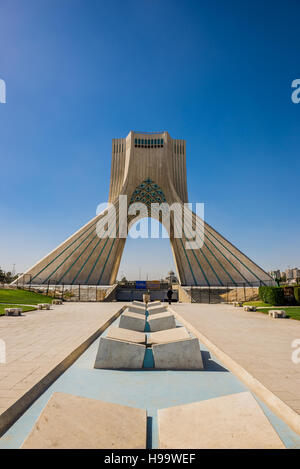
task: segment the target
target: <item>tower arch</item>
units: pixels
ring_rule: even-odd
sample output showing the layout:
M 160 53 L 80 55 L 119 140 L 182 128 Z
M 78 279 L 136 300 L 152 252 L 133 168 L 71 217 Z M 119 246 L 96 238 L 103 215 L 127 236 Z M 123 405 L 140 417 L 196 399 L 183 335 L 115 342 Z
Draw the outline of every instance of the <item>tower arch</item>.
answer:
M 107 285 L 115 282 L 127 236 L 121 236 L 119 212 L 122 205 L 121 196 L 126 196 L 126 222 L 129 226 L 138 219 L 138 214 L 127 216 L 128 210 L 133 204 L 142 203 L 147 207 L 148 217 L 151 204 L 166 205 L 174 207 L 169 230 L 170 241 L 179 280 L 182 285 L 220 286 L 244 284 L 249 285 L 258 285 L 273 281 L 268 274 L 213 228 L 188 208 L 184 213 L 190 227 L 187 231 L 182 228 L 180 237 L 175 236 L 176 229 L 182 220 L 182 214 L 188 201 L 186 166 L 186 144 L 184 140 L 172 139 L 166 131 L 149 133 L 131 131 L 126 138 L 112 140 L 112 158 L 109 196 L 108 200 L 118 215 L 115 220 L 116 237 L 98 238 L 97 233 L 97 223 L 109 215 L 107 209 L 98 215 L 22 275 L 16 282 L 37 284 L 60 283 L 71 285 L 81 284 L 90 285 Z M 156 217 L 163 223 L 163 215 L 157 208 L 158 212 L 150 215 Z M 191 249 L 189 246 L 189 239 L 196 233 L 196 240 Z

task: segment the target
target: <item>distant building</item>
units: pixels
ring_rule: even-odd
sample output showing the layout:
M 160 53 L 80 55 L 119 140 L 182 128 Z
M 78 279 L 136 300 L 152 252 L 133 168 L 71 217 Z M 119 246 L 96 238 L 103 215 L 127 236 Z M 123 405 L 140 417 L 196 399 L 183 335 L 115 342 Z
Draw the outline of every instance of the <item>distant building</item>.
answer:
M 272 270 L 274 271 L 270 271 L 269 274 L 274 280 L 277 279 L 279 279 L 277 280 L 281 279 L 281 274 L 280 270 Z
M 296 283 L 300 281 L 300 268 L 299 270 L 296 266 L 295 268 L 292 268 L 286 269 L 286 279 L 288 283 Z
M 169 271 L 167 276 L 165 280 L 169 282 L 167 283 L 178 283 L 178 280 L 173 271 Z
M 292 279 L 293 278 L 293 274 L 292 269 L 286 269 L 286 280 L 288 281 Z
M 296 268 L 294 268 L 292 269 L 293 275 L 293 279 L 297 279 L 296 280 L 300 279 L 300 269 Z

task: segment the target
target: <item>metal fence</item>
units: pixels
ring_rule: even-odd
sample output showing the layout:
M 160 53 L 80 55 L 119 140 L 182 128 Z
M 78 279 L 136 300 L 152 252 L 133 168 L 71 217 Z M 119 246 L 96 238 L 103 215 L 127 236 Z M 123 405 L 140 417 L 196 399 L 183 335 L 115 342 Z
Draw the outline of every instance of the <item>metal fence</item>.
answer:
M 57 284 L 50 281 L 45 284 L 31 283 L 30 279 L 27 283 L 25 278 L 21 283 L 16 282 L 15 287 L 38 293 L 44 294 L 53 298 L 54 299 L 61 299 L 64 301 L 70 301 L 79 302 L 77 301 L 90 302 L 103 301 L 109 292 L 114 286 L 109 285 L 107 286 L 97 286 L 83 285 L 79 284 L 77 285 Z
M 110 301 L 114 299 L 123 299 L 122 291 L 129 290 L 135 291 L 135 282 L 126 282 L 113 285 L 101 286 L 58 284 L 50 280 L 46 284 L 38 283 L 38 279 L 35 278 L 33 285 L 31 277 L 28 273 L 28 277 L 24 275 L 20 284 L 17 280 L 14 287 L 45 294 L 56 299 L 61 299 L 65 301 L 83 302 Z M 275 285 L 274 280 L 264 282 L 242 283 L 231 284 L 229 283 L 224 286 L 173 286 L 178 290 L 182 289 L 186 298 L 181 300 L 179 293 L 179 301 L 187 301 L 198 303 L 215 303 L 237 301 L 249 301 L 258 296 L 258 287 L 262 285 Z M 157 291 L 169 288 L 167 283 L 161 281 L 160 287 Z M 110 295 L 111 291 L 115 289 L 115 295 Z M 149 290 L 154 293 L 156 290 Z

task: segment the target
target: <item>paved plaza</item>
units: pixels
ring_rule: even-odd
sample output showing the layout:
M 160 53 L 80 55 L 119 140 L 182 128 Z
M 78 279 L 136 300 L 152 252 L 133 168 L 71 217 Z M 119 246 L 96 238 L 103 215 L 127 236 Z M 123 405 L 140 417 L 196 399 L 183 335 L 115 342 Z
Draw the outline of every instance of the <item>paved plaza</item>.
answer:
M 6 411 L 21 398 L 23 402 L 18 407 L 17 412 L 31 400 L 34 386 L 38 384 L 52 372 L 57 371 L 47 380 L 50 382 L 69 366 L 84 350 L 104 327 L 122 307 L 123 303 L 65 303 L 61 306 L 52 306 L 50 310 L 38 310 L 26 313 L 19 317 L 0 317 L 0 338 L 6 342 L 6 364 L 0 364 L 0 431 L 10 419 L 10 415 L 6 415 Z M 24 396 L 29 393 L 25 399 Z
M 177 312 L 215 345 L 228 355 L 300 415 L 300 364 L 294 364 L 291 357 L 294 350 L 291 346 L 293 339 L 300 339 L 300 321 L 289 319 L 270 319 L 267 315 L 257 312 L 244 312 L 242 308 L 237 308 L 230 305 L 212 304 L 181 304 L 172 305 L 172 309 Z
M 125 371 L 110 369 L 95 369 L 94 366 L 101 338 L 112 334 L 119 326 L 119 312 L 125 310 L 125 304 L 115 303 L 66 303 L 49 311 L 35 311 L 18 318 L 0 318 L 0 336 L 6 340 L 8 364 L 0 366 L 0 391 L 2 424 L 12 408 L 18 409 L 18 403 L 22 402 L 28 409 L 0 438 L 0 448 L 20 448 L 30 433 L 54 393 L 65 393 L 71 396 L 79 396 L 147 411 L 147 448 L 159 448 L 159 410 L 194 404 L 200 409 L 200 401 L 205 406 L 210 405 L 211 399 L 222 398 L 252 392 L 200 339 L 204 370 L 194 371 L 160 370 L 149 369 Z M 190 324 L 220 350 L 224 352 L 250 373 L 299 414 L 299 365 L 294 365 L 291 360 L 291 342 L 300 335 L 300 323 L 292 320 L 273 320 L 260 313 L 246 312 L 228 305 L 190 304 L 178 304 L 171 307 L 182 319 Z M 254 393 L 255 399 L 286 448 L 300 448 L 300 437 Z M 48 385 L 30 403 L 27 396 L 49 375 Z M 58 366 L 61 371 L 54 376 L 53 372 Z M 220 445 L 217 441 L 211 441 L 211 445 Z M 177 327 L 182 325 L 179 320 Z

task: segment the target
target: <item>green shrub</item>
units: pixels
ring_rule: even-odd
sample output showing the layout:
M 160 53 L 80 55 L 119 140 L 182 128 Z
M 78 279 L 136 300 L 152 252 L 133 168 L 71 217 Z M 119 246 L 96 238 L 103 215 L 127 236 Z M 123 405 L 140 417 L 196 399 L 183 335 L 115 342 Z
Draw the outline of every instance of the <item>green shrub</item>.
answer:
M 263 286 L 259 287 L 259 295 L 260 299 L 266 303 L 270 304 L 275 306 L 284 305 L 285 300 L 284 299 L 284 292 L 283 288 L 279 287 L 267 286 Z
M 260 286 L 259 289 L 259 298 L 264 302 L 266 302 L 266 289 L 269 287 L 264 286 Z
M 294 296 L 297 303 L 298 304 L 300 304 L 300 287 L 298 286 L 296 287 L 294 287 Z

